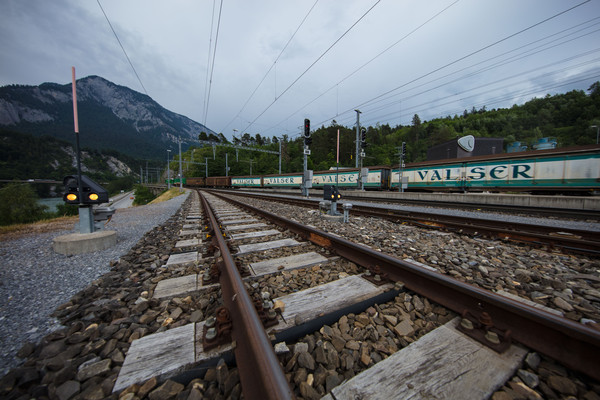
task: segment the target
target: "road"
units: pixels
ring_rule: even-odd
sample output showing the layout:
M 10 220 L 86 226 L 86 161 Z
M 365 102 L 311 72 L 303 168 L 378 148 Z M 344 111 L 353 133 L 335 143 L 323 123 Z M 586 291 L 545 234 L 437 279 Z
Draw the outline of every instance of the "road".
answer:
M 133 191 L 123 193 L 113 197 L 111 200 L 112 200 L 112 207 L 116 209 L 127 208 L 132 207 L 133 200 L 135 196 Z

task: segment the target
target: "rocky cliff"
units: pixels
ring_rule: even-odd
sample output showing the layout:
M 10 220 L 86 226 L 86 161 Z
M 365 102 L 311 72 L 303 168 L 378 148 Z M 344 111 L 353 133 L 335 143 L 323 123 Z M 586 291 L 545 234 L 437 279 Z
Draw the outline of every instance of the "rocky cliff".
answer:
M 117 85 L 98 76 L 91 76 L 77 80 L 77 91 L 79 115 L 80 137 L 82 145 L 96 149 L 114 149 L 137 158 L 162 158 L 167 147 L 175 148 L 179 136 L 185 141 L 190 139 L 195 140 L 201 132 L 215 133 L 203 125 L 188 118 L 165 109 L 148 96 L 125 87 Z M 45 83 L 38 86 L 13 85 L 0 87 L 0 127 L 32 134 L 37 136 L 48 135 L 74 142 L 71 84 L 63 85 L 52 83 Z

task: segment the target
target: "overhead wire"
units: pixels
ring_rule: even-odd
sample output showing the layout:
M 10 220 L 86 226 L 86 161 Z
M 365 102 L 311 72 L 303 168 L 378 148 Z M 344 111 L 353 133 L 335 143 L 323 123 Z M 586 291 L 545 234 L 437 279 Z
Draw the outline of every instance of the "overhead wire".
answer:
M 279 54 L 276 58 L 271 66 L 267 71 L 259 83 L 250 95 L 240 110 L 225 127 L 222 132 L 226 130 L 236 118 L 238 118 L 253 97 L 256 93 L 271 71 L 275 67 L 277 62 L 280 58 L 291 42 L 304 23 L 315 7 L 319 0 L 316 0 L 306 14 L 296 29 L 282 49 Z
M 490 82 L 455 93 L 442 97 L 436 98 L 435 101 L 429 101 L 403 109 L 406 116 L 411 114 L 415 111 L 407 111 L 418 109 L 419 107 L 428 106 L 431 108 L 433 103 L 436 106 L 450 104 L 457 101 L 456 99 L 449 102 L 440 104 L 435 104 L 442 100 L 452 98 L 479 89 L 530 74 L 532 72 L 538 71 L 549 66 L 553 66 L 560 63 L 571 61 L 576 58 L 582 57 L 594 53 L 600 52 L 600 48 L 592 50 L 573 57 L 569 57 L 558 62 L 553 62 L 543 66 L 534 68 L 529 70 Z M 600 57 L 574 65 L 569 65 L 560 69 L 553 70 L 541 75 L 537 75 L 536 78 L 540 79 L 546 77 L 552 76 L 558 73 L 571 70 L 574 68 L 581 67 L 593 63 L 599 63 Z M 497 88 L 481 93 L 477 93 L 473 95 L 461 98 L 459 100 L 464 100 L 471 97 L 478 96 L 496 91 L 503 88 Z M 377 120 L 380 118 L 388 118 L 393 115 L 397 115 L 397 112 L 372 117 L 368 120 Z M 529 80 L 525 80 L 514 83 L 517 84 L 527 83 Z M 591 72 L 594 74 L 600 72 L 600 68 L 595 72 Z M 371 110 L 374 112 L 377 110 Z
M 553 19 L 585 4 L 592 0 L 587 0 L 551 16 L 530 26 L 485 46 L 466 55 L 462 56 L 455 60 L 422 75 L 379 95 L 356 106 L 352 107 L 333 117 L 328 118 L 319 123 L 319 125 L 335 118 L 338 119 L 340 115 L 351 114 L 353 110 L 366 106 L 369 104 L 374 102 L 380 98 L 420 80 L 435 73 L 470 57 L 505 41 Z
M 426 25 L 460 1 L 461 0 L 457 0 L 452 3 L 431 17 L 395 42 L 383 50 L 339 81 L 338 82 L 304 105 L 280 122 L 273 127 L 276 127 L 310 105 L 348 79 L 357 73 L 368 65 L 400 43 Z M 336 114 L 335 118 L 340 114 Z
M 147 91 L 141 80 L 126 51 L 120 40 L 109 19 L 100 2 L 100 0 L 97 0 L 97 2 L 108 23 L 110 28 L 114 35 L 126 58 L 143 90 L 146 95 L 148 95 Z
M 481 52 L 508 40 L 516 36 L 534 28 L 553 19 L 585 4 L 592 0 L 586 0 L 580 3 L 532 25 L 485 46 L 466 55 L 460 57 L 444 65 L 426 73 L 405 83 L 383 93 L 352 108 L 352 109 L 356 109 L 410 84 L 422 79 L 448 67 L 473 56 Z
M 379 4 L 381 0 L 377 0 L 361 17 L 357 20 L 336 40 L 311 64 L 284 90 L 283 90 L 281 94 L 260 113 L 243 131 L 247 131 L 249 127 L 253 124 L 267 111 L 293 86 L 319 61 L 344 37 L 369 13 Z
M 209 43 L 207 55 L 206 70 L 205 82 L 204 89 L 205 89 L 204 96 L 203 109 L 202 107 L 203 123 L 204 121 L 206 113 L 206 107 L 208 91 L 208 84 L 210 73 L 210 63 L 212 52 L 212 43 L 214 24 L 215 14 L 216 0 L 213 0 L 213 4 L 211 16 L 211 24 L 209 36 Z
M 219 31 L 222 12 L 223 0 L 221 0 L 220 5 L 217 25 L 214 48 L 212 56 L 213 56 L 210 75 L 208 91 L 205 110 L 204 115 L 204 121 L 203 123 L 206 127 L 206 122 L 209 108 L 211 88 L 212 88 L 212 83 L 214 71 L 214 66 L 216 57 L 216 53 L 218 42 Z
M 412 97 L 440 88 L 447 85 L 476 75 L 513 62 L 520 60 L 565 44 L 596 32 L 597 30 L 572 38 L 556 44 L 552 43 L 597 25 L 599 23 L 595 23 L 585 28 L 570 33 L 556 39 L 551 42 L 543 44 L 495 63 L 473 72 L 424 91 L 410 97 Z M 583 23 L 537 40 L 479 62 L 444 75 L 400 92 L 378 100 L 371 103 L 373 105 L 427 85 L 434 82 L 447 78 L 458 73 L 488 62 L 514 52 L 572 29 L 584 24 L 594 21 L 600 17 L 596 17 Z M 401 99 L 389 104 L 390 106 L 405 99 Z M 543 48 L 545 46 L 549 47 Z
M 537 51 L 541 46 L 530 50 L 529 54 L 522 53 L 516 56 L 511 57 L 495 64 L 459 77 L 422 91 L 418 93 L 409 95 L 411 99 L 424 94 L 462 80 L 475 76 L 479 74 L 510 63 L 515 62 L 542 52 L 565 44 L 572 41 L 600 31 L 600 29 L 596 30 L 545 48 Z M 568 61 L 591 54 L 598 51 L 598 49 L 590 51 L 555 62 L 535 69 L 527 72 L 527 73 Z M 404 98 L 372 108 L 367 108 L 368 112 L 376 112 L 392 106 L 406 100 L 408 98 Z M 371 104 L 372 107 L 377 103 L 383 100 L 387 100 L 415 89 L 434 82 L 440 78 L 438 78 L 396 94 L 385 99 L 381 99 Z M 471 67 L 467 67 L 447 75 L 445 77 L 461 72 Z M 493 57 L 483 62 L 486 62 L 497 57 Z M 435 103 L 438 99 L 429 103 Z M 542 45 L 545 46 L 549 45 L 549 43 Z M 477 65 L 482 63 L 477 63 Z

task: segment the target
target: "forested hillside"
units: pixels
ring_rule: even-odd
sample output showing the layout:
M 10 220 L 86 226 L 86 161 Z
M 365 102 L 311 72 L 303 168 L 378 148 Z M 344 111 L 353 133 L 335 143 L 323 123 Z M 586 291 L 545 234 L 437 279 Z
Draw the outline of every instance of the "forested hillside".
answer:
M 403 141 L 407 143 L 407 163 L 426 160 L 426 150 L 432 146 L 466 135 L 478 137 L 503 137 L 505 146 L 514 141 L 530 146 L 543 136 L 557 138 L 559 148 L 596 143 L 596 129 L 590 125 L 600 125 L 600 82 L 596 82 L 586 91 L 571 91 L 567 93 L 533 99 L 522 105 L 515 105 L 508 109 L 478 109 L 465 110 L 462 114 L 422 122 L 418 115 L 413 116 L 411 125 L 393 127 L 385 123 L 367 127 L 367 146 L 364 166 L 398 164 L 397 149 Z M 210 176 L 225 175 L 225 152 L 229 155 L 229 175 L 248 175 L 251 167 L 253 174 L 278 173 L 278 155 L 239 150 L 237 162 L 235 149 L 216 146 L 214 160 L 212 147 L 197 148 L 184 154 L 183 159 L 202 163 L 208 157 L 208 172 Z M 311 154 L 308 159 L 308 169 L 324 170 L 336 165 L 336 141 L 338 128 L 340 131 L 340 167 L 354 167 L 355 140 L 356 134 L 355 127 L 347 127 L 333 124 L 329 126 L 313 127 Z M 303 138 L 299 133 L 291 137 L 284 135 L 282 145 L 283 153 L 282 172 L 297 172 L 303 169 Z M 247 133 L 233 142 L 237 144 L 277 151 L 279 146 L 277 137 L 264 137 L 259 134 L 252 136 Z M 205 165 L 190 164 L 183 175 L 190 176 L 205 176 Z M 207 137 L 201 138 L 227 143 L 223 135 Z M 176 163 L 172 163 L 171 168 L 177 168 Z
M 64 176 L 76 173 L 76 154 L 70 143 L 48 136 L 39 137 L 7 130 L 0 130 L 0 180 L 17 180 L 38 179 L 62 181 Z M 139 169 L 139 163 L 129 157 L 112 150 L 101 151 L 90 149 L 82 149 L 82 169 L 83 173 L 100 182 L 114 181 L 119 178 L 130 177 Z M 48 195 L 48 185 L 35 185 L 39 195 Z

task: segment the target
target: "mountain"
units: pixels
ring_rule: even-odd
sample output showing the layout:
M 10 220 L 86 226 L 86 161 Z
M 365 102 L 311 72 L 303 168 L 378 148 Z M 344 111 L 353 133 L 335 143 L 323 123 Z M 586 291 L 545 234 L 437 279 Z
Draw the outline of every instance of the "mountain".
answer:
M 189 139 L 197 140 L 199 134 L 203 131 L 209 134 L 214 132 L 203 125 L 188 118 L 165 109 L 148 96 L 125 87 L 117 85 L 99 76 L 90 76 L 77 80 L 77 92 L 80 140 L 81 146 L 99 150 L 112 149 L 136 158 L 151 159 L 164 159 L 167 147 L 176 148 L 178 135 L 184 140 Z M 14 85 L 0 87 L 0 127 L 37 136 L 47 135 L 75 143 L 71 84 L 44 83 L 38 86 Z

